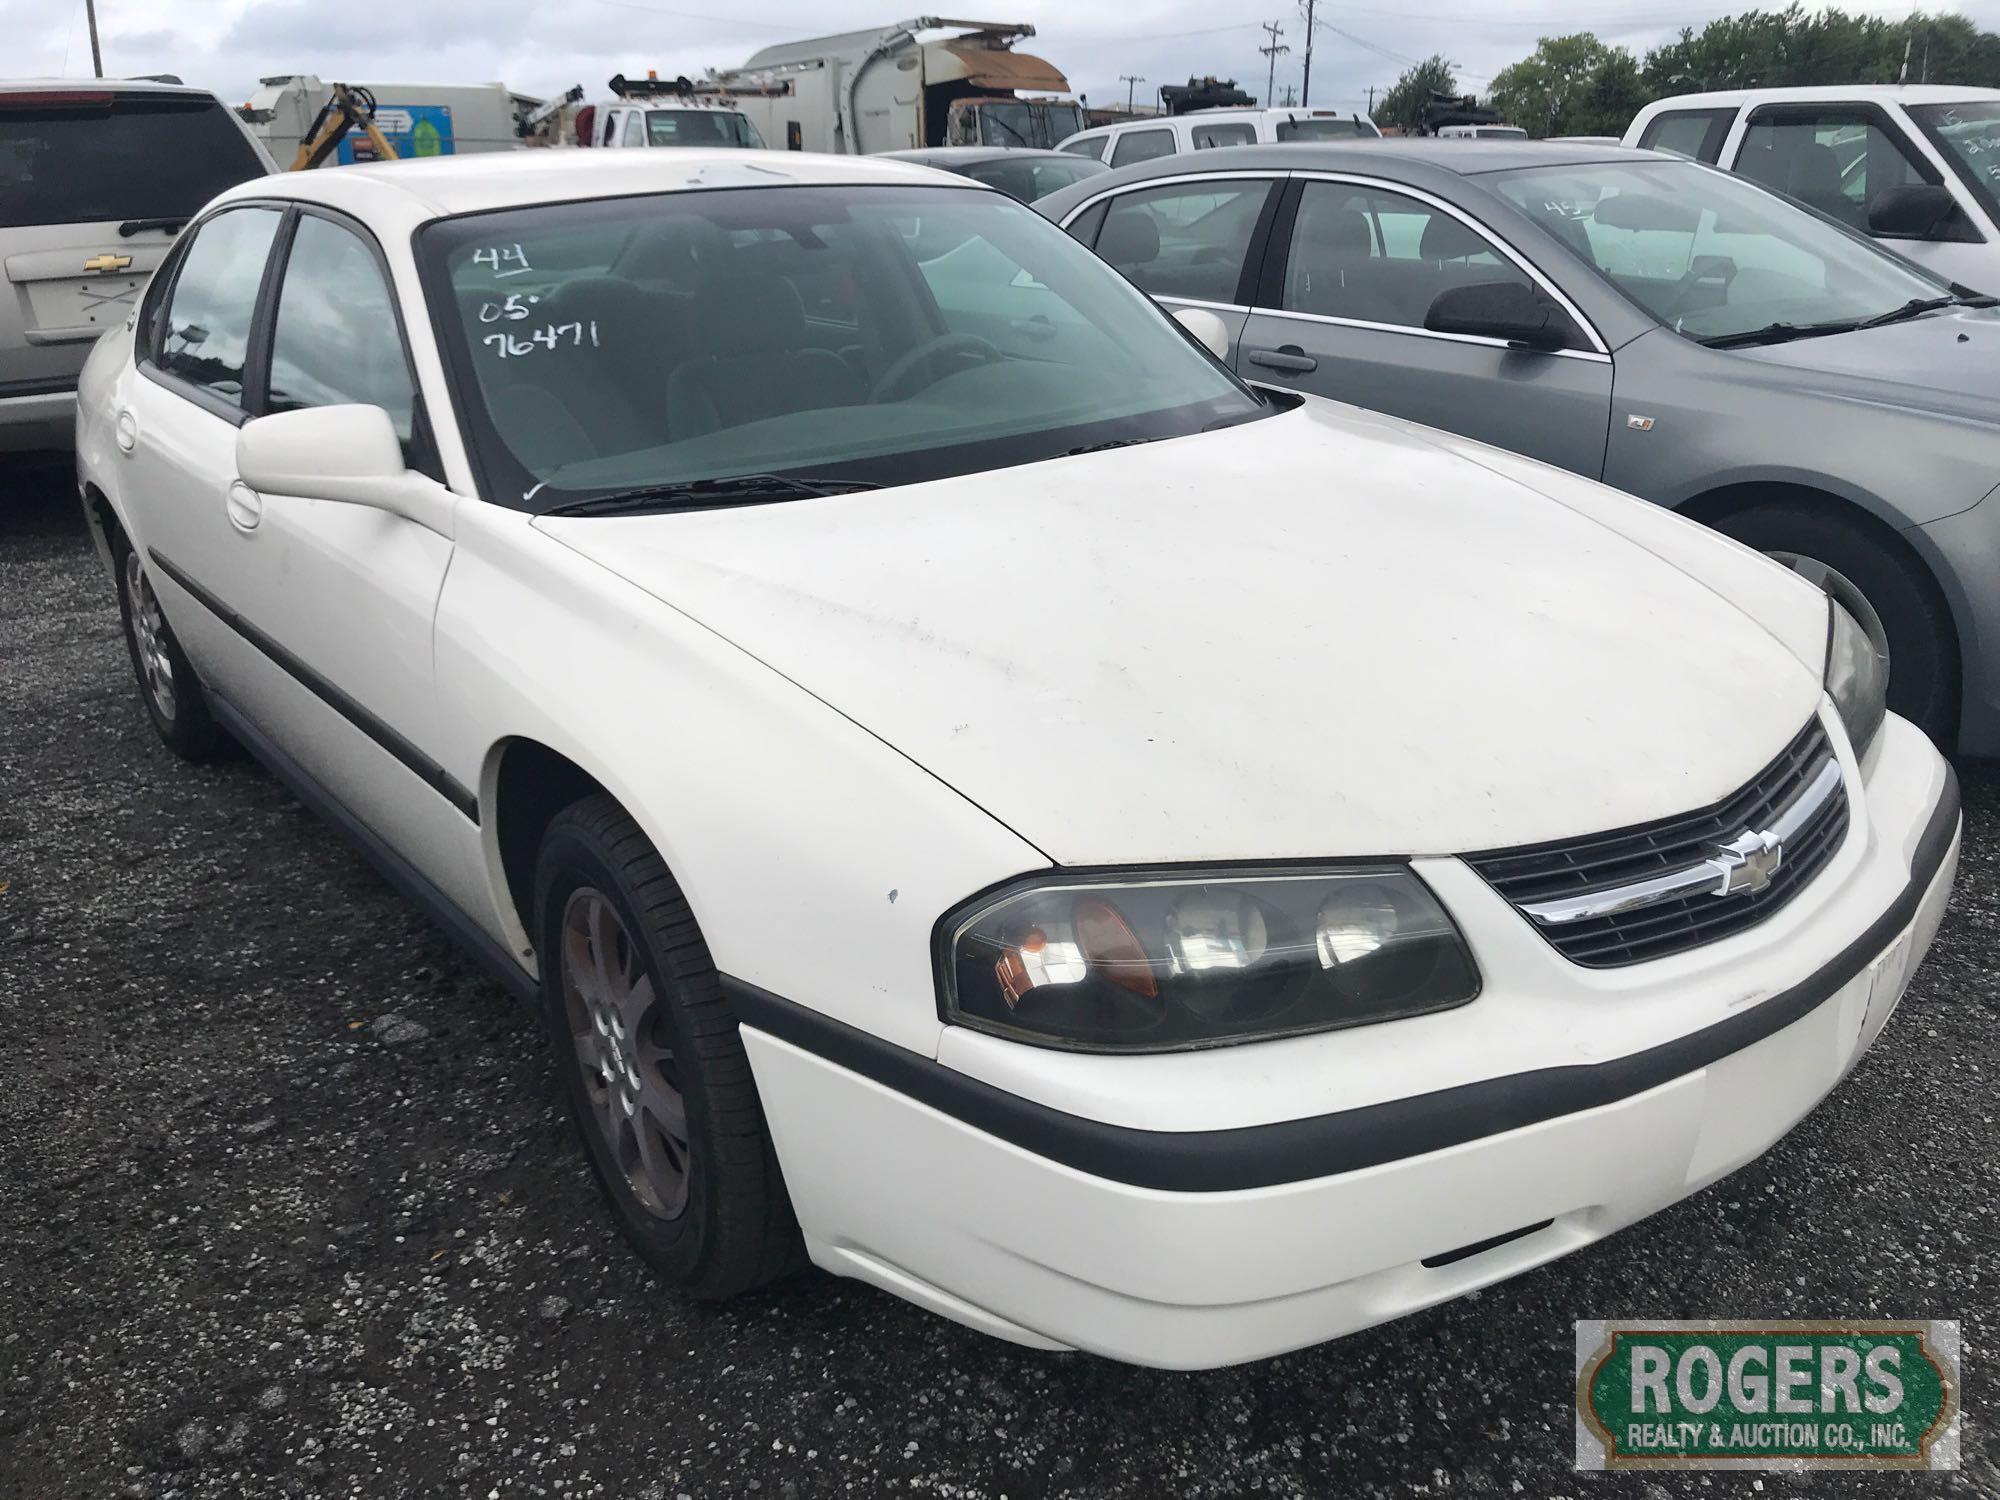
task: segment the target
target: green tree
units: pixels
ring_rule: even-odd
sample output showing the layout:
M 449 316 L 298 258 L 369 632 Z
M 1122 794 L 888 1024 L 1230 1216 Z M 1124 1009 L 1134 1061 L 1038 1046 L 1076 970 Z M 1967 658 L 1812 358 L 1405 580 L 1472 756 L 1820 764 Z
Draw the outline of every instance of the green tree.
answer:
M 1421 108 L 1434 92 L 1457 96 L 1459 88 L 1455 73 L 1456 64 L 1439 54 L 1434 54 L 1424 61 L 1406 70 L 1382 97 L 1374 109 L 1372 117 L 1378 126 L 1397 126 L 1407 130 L 1415 127 Z
M 1488 101 L 1509 121 L 1537 137 L 1567 134 L 1618 134 L 1648 96 L 1635 59 L 1623 48 L 1608 47 L 1589 32 L 1540 39 L 1534 53 L 1502 70 L 1494 79 Z

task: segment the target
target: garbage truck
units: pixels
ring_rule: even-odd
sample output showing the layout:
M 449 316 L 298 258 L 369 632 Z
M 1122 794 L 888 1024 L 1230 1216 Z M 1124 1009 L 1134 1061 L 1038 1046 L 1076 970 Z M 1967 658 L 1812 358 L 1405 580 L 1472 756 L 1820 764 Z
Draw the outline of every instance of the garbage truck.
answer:
M 1013 43 L 1035 35 L 1032 24 L 918 17 L 882 27 L 765 48 L 738 69 L 713 71 L 700 82 L 702 90 L 723 95 L 756 124 L 766 143 L 775 148 L 853 154 L 946 145 L 1048 148 L 1085 127 L 1082 108 L 1068 96 L 1069 84 L 1061 72 L 1040 57 L 1013 50 Z M 955 34 L 927 41 L 923 35 L 943 31 Z

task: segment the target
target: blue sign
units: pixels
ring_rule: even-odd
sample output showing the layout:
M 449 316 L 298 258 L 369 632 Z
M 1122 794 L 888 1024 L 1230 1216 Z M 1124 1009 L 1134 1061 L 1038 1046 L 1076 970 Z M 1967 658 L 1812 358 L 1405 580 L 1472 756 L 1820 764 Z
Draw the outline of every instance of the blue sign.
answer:
M 379 106 L 374 115 L 375 124 L 394 149 L 399 159 L 454 154 L 451 108 L 440 105 Z M 375 160 L 374 147 L 365 132 L 351 129 L 338 145 L 337 158 L 342 165 Z

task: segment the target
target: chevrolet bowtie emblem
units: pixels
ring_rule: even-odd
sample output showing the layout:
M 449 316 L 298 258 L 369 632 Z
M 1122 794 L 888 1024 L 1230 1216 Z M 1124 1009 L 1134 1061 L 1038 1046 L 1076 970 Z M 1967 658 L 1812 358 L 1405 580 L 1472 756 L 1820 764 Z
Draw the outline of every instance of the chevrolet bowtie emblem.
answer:
M 125 269 L 132 264 L 132 257 L 125 255 L 118 255 L 110 253 L 104 253 L 84 262 L 83 269 L 87 271 L 106 273 Z
M 1713 862 L 1720 870 L 1719 882 L 1711 893 L 1717 897 L 1760 892 L 1769 887 L 1782 862 L 1784 844 L 1770 832 L 1747 831 L 1728 843 L 1718 846 Z

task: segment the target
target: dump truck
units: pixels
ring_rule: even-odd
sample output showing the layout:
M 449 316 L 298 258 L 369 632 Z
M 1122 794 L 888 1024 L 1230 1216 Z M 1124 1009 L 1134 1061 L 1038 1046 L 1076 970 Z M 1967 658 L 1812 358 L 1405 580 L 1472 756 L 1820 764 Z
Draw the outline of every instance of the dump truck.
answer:
M 771 147 L 849 154 L 952 145 L 1048 148 L 1085 127 L 1082 109 L 1072 98 L 1028 98 L 1032 94 L 1068 95 L 1069 85 L 1062 73 L 1039 57 L 1013 50 L 1013 43 L 1035 35 L 1032 24 L 918 17 L 882 27 L 765 48 L 738 69 L 713 71 L 700 82 L 703 91 L 723 95 L 755 123 Z M 922 34 L 942 31 L 957 33 L 927 42 Z

